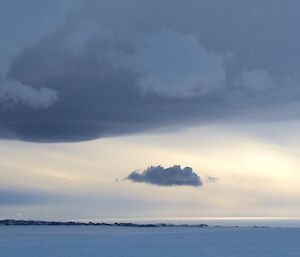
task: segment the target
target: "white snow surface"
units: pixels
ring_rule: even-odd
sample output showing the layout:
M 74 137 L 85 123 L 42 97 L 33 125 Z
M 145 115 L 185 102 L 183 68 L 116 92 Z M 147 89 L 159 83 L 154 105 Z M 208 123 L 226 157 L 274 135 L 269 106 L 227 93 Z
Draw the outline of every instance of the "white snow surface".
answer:
M 7 257 L 124 257 L 300 257 L 300 229 L 294 228 L 182 228 L 175 227 L 173 228 L 141 228 L 119 227 L 75 226 L 0 226 L 0 257 Z

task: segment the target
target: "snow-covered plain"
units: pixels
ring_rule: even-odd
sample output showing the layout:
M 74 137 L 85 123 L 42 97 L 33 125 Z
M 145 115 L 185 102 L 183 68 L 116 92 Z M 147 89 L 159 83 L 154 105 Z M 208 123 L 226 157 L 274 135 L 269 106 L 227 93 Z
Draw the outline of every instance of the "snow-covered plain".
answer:
M 140 228 L 118 227 L 74 226 L 2 226 L 0 229 L 0 257 L 7 257 L 124 257 L 242 257 L 300 257 L 300 229 L 292 228 L 177 228 Z

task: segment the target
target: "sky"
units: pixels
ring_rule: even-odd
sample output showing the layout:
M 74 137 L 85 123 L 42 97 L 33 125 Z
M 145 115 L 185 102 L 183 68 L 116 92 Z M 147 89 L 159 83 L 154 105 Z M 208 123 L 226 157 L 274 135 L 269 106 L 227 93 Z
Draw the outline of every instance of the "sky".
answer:
M 299 107 L 300 28 L 295 25 L 299 23 L 300 2 L 295 0 L 230 0 L 226 1 L 210 0 L 130 0 L 126 1 L 116 0 L 29 0 L 25 2 L 14 0 L 1 0 L 0 5 L 0 190 L 0 218 L 25 218 L 55 220 L 79 219 L 209 217 L 297 217 L 300 210 Z

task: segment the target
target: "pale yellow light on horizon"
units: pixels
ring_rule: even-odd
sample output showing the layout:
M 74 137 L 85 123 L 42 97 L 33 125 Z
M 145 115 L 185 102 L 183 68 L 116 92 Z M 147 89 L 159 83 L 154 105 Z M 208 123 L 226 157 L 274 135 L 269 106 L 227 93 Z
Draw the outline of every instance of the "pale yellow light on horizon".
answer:
M 91 206 L 91 212 L 105 206 L 105 214 L 110 213 L 114 216 L 150 216 L 154 217 L 189 216 L 293 216 L 300 211 L 299 199 L 300 195 L 299 149 L 294 147 L 292 153 L 290 148 L 286 150 L 285 146 L 243 134 L 233 133 L 221 127 L 212 127 L 208 126 L 164 134 L 146 135 L 100 139 L 95 141 L 72 144 L 38 144 L 3 141 L 0 146 L 1 160 L 1 186 L 7 188 L 27 188 L 77 196 L 86 199 L 86 204 Z M 121 180 L 134 170 L 145 168 L 152 165 L 162 165 L 166 167 L 177 164 L 194 167 L 204 181 L 204 186 L 199 188 L 185 187 L 178 187 L 166 188 L 142 184 L 137 184 Z M 205 183 L 205 179 L 208 175 L 220 178 L 216 183 Z M 128 201 L 128 208 L 119 209 L 118 204 Z M 100 216 L 104 213 L 100 211 L 96 213 Z M 286 208 L 281 208 L 282 204 L 286 204 Z M 97 199 L 99 205 L 93 203 Z

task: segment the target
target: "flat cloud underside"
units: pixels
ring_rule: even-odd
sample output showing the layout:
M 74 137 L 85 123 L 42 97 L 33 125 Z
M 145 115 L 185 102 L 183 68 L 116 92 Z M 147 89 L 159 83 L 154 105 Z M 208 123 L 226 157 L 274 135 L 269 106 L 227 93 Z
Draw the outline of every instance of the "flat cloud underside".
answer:
M 168 125 L 185 125 L 192 123 L 226 118 L 260 109 L 277 106 L 298 99 L 298 91 L 286 81 L 280 85 L 273 75 L 277 68 L 272 69 L 266 65 L 241 65 L 238 53 L 243 48 L 234 42 L 223 44 L 230 46 L 225 50 L 216 44 L 222 41 L 223 34 L 205 18 L 203 10 L 207 7 L 211 17 L 218 16 L 218 11 L 205 1 L 188 1 L 184 8 L 178 0 L 174 6 L 161 1 L 147 2 L 131 1 L 143 16 L 130 11 L 130 4 L 117 6 L 103 0 L 101 1 L 85 1 L 80 11 L 70 16 L 62 27 L 51 33 L 35 45 L 28 47 L 18 54 L 11 64 L 6 77 L 0 80 L 0 138 L 18 139 L 39 142 L 55 142 L 91 140 L 96 138 L 137 132 Z M 213 30 L 216 40 L 211 39 L 211 32 L 199 28 L 194 24 L 205 24 Z M 247 26 L 254 26 L 254 16 L 250 17 L 247 10 L 241 9 L 248 14 Z M 166 19 L 153 19 L 155 12 L 163 13 Z M 204 16 L 195 15 L 187 10 L 196 10 Z M 229 34 L 232 33 L 229 26 L 224 28 Z M 115 20 L 111 21 L 112 13 L 114 13 Z M 216 49 L 210 49 L 207 45 L 212 45 Z M 90 23 L 97 29 L 92 30 Z M 180 16 L 177 10 L 182 10 Z M 229 19 L 228 25 L 233 21 Z M 179 25 L 178 20 L 183 20 Z
M 0 113 L 2 137 L 34 141 L 54 142 L 61 141 L 79 141 L 146 130 L 167 124 L 175 124 L 188 122 L 196 120 L 215 118 L 226 115 L 220 105 L 226 105 L 230 108 L 230 98 L 226 99 L 215 93 L 200 95 L 195 94 L 189 97 L 172 96 L 162 95 L 157 92 L 143 92 L 138 83 L 142 75 L 132 70 L 119 67 L 113 67 L 110 63 L 102 61 L 102 55 L 98 58 L 87 56 L 83 59 L 72 55 L 64 57 L 63 63 L 56 63 L 61 58 L 59 52 L 51 53 L 51 58 L 47 55 L 36 63 L 35 56 L 26 52 L 16 60 L 9 74 L 9 78 L 25 85 L 29 85 L 38 88 L 42 85 L 46 88 L 50 88 L 57 93 L 57 100 L 46 108 L 35 108 L 20 101 L 13 105 L 2 109 Z M 58 74 L 51 74 L 53 67 L 60 67 Z M 41 49 L 36 55 L 45 54 Z M 40 67 L 46 67 L 45 71 Z M 98 52 L 97 47 L 94 52 Z
M 49 57 L 47 49 L 35 50 L 33 55 L 28 49 L 16 59 L 8 75 L 10 80 L 17 81 L 23 85 L 30 85 L 34 88 L 46 87 L 56 92 L 56 100 L 45 108 L 38 108 L 17 99 L 13 105 L 5 105 L 0 111 L 0 137 L 40 142 L 56 142 L 89 140 L 102 137 L 138 132 L 166 125 L 183 125 L 193 122 L 198 122 L 227 117 L 244 109 L 247 110 L 263 103 L 266 98 L 260 99 L 260 92 L 252 92 L 246 89 L 217 88 L 207 92 L 198 94 L 188 90 L 189 96 L 167 95 L 168 90 L 164 90 L 163 94 L 155 91 L 145 92 L 139 84 L 142 73 L 125 67 L 117 67 L 105 60 L 101 54 L 102 50 L 97 43 L 94 50 L 88 49 L 93 53 L 98 53 L 97 57 L 85 54 L 84 58 L 69 54 L 62 57 L 60 52 L 52 52 Z M 46 55 L 40 60 L 36 60 L 35 56 Z M 52 67 L 56 67 L 57 71 L 53 71 Z M 35 98 L 29 98 L 33 103 Z M 46 103 L 42 102 L 44 107 Z

